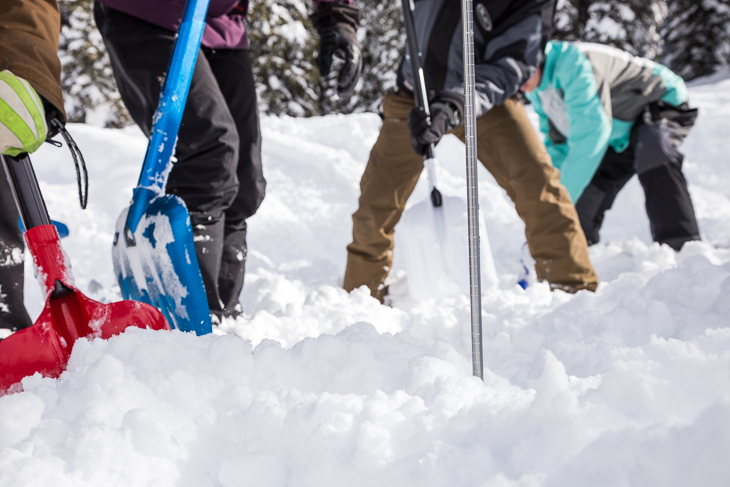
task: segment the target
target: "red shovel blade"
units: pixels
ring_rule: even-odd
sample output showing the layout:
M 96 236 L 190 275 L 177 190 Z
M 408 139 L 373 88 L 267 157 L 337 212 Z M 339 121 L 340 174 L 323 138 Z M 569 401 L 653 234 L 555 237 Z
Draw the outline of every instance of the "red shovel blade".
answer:
M 149 328 L 155 330 L 170 330 L 169 326 L 163 315 L 152 306 L 134 301 L 124 301 L 108 304 L 103 304 L 89 298 L 73 288 L 62 286 L 60 291 L 54 291 L 47 300 L 43 311 L 33 326 L 15 333 L 0 342 L 0 394 L 20 391 L 20 379 L 38 372 L 45 377 L 56 378 L 65 370 L 74 342 L 81 337 L 106 339 L 121 333 L 128 327 Z
M 0 395 L 6 392 L 16 392 L 21 390 L 19 383 L 17 388 L 9 389 L 23 378 L 38 372 L 47 377 L 58 377 L 64 369 L 68 359 L 66 348 L 59 340 L 59 335 L 53 330 L 48 314 L 45 310 L 33 326 L 17 332 L 0 342 Z
M 122 332 L 130 326 L 160 330 L 170 330 L 169 326 L 163 315 L 154 307 L 136 301 L 124 301 L 108 304 L 103 304 L 89 298 L 67 284 L 71 276 L 60 246 L 60 242 L 55 229 L 51 224 L 30 229 L 25 235 L 37 272 L 41 277 L 47 297 L 44 309 L 35 324 L 31 327 L 17 332 L 0 342 L 0 394 L 21 391 L 20 380 L 37 372 L 47 377 L 57 377 L 65 370 L 74 342 L 81 337 L 106 339 Z

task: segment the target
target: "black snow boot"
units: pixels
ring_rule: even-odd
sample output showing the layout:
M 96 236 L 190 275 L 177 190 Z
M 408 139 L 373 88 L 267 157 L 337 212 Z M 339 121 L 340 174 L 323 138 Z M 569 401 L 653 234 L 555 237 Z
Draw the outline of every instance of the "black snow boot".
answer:
M 219 323 L 222 317 L 238 317 L 242 312 L 239 296 L 243 287 L 247 251 L 245 221 L 242 230 L 239 225 L 234 231 L 230 231 L 224 227 L 224 222 L 222 218 L 216 219 L 204 213 L 191 213 L 195 247 L 211 314 Z
M 242 313 L 242 307 L 239 301 L 239 297 L 243 288 L 247 254 L 246 231 L 246 224 L 244 221 L 242 230 L 238 229 L 234 232 L 226 232 L 218 281 L 219 295 L 223 305 L 223 316 L 235 318 Z
M 218 277 L 221 265 L 222 245 L 224 233 L 224 222 L 222 217 L 217 219 L 205 213 L 191 213 L 190 215 L 196 253 L 205 289 L 209 307 L 212 316 L 217 317 L 219 322 L 222 315 L 223 308 L 218 289 Z

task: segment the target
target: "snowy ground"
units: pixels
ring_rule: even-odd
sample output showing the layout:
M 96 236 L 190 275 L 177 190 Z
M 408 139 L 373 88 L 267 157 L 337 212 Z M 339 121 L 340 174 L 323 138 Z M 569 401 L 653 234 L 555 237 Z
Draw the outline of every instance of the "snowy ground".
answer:
M 596 294 L 552 292 L 536 282 L 525 291 L 516 286 L 524 229 L 505 194 L 485 171 L 480 171 L 480 201 L 501 280 L 499 288 L 485 292 L 483 300 L 485 382 L 471 377 L 468 298 L 416 302 L 407 297 L 407 279 L 397 256 L 393 283 L 394 307 L 383 307 L 361 290 L 348 295 L 339 288 L 361 174 L 380 122 L 376 115 L 335 116 L 311 119 L 263 118 L 264 162 L 269 194 L 259 212 L 250 222 L 250 256 L 244 293 L 245 319 L 224 323 L 214 336 L 197 337 L 177 332 L 131 331 L 107 341 L 79 341 L 60 381 L 33 377 L 23 380 L 25 392 L 0 398 L 0 486 L 337 486 L 706 486 L 730 486 L 730 206 L 730 78 L 692 87 L 692 101 L 702 109 L 698 123 L 684 146 L 685 170 L 705 241 L 687 245 L 680 254 L 651 243 L 640 184 L 634 179 L 621 194 L 590 254 L 602 282 Z M 89 210 L 79 211 L 72 164 L 66 151 L 46 146 L 33 158 L 52 217 L 68 223 L 73 234 L 64 241 L 80 288 L 101 301 L 119 299 L 110 259 L 113 222 L 130 197 L 147 143 L 135 128 L 116 132 L 78 124 L 70 128 L 88 160 L 91 183 Z M 460 196 L 464 192 L 463 145 L 449 137 L 438 146 L 443 192 Z M 30 278 L 26 284 L 28 308 L 36 315 L 41 307 L 39 286 Z M 426 181 L 421 181 L 410 204 L 426 198 Z

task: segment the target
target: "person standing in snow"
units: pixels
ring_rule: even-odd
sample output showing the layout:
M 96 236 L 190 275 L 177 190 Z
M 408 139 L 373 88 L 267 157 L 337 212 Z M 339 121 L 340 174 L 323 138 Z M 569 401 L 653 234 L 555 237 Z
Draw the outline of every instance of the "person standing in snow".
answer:
M 537 278 L 549 282 L 551 287 L 571 292 L 597 289 L 598 279 L 590 262 L 586 240 L 567 190 L 559 183 L 559 175 L 528 119 L 523 105 L 513 97 L 535 71 L 550 33 L 555 0 L 517 0 L 490 2 L 474 1 L 474 34 L 476 74 L 478 158 L 512 199 L 525 226 L 528 247 L 535 260 Z M 343 286 L 348 292 L 365 284 L 381 303 L 388 290 L 384 283 L 393 263 L 394 230 L 423 169 L 423 156 L 429 143 L 436 143 L 449 132 L 463 140 L 463 50 L 460 2 L 456 0 L 423 0 L 415 2 L 414 21 L 422 55 L 426 85 L 429 91 L 430 119 L 415 107 L 410 63 L 402 62 L 398 71 L 397 89 L 384 95 L 382 104 L 383 124 L 362 177 L 359 207 L 353 215 L 353 242 L 347 246 L 348 256 Z
M 682 78 L 664 66 L 615 48 L 597 44 L 550 41 L 546 47 L 545 65 L 522 88 L 540 118 L 540 127 L 545 136 L 545 143 L 555 166 L 560 169 L 561 179 L 576 205 L 581 224 L 590 245 L 599 242 L 599 231 L 606 211 L 610 209 L 618 193 L 634 174 L 638 175 L 646 197 L 646 206 L 653 240 L 679 250 L 687 241 L 701 240 L 692 202 L 682 170 L 683 155 L 677 150 L 695 122 L 697 109 L 689 109 L 687 88 Z
M 248 10 L 248 0 L 210 0 L 207 22 L 182 121 L 175 155 L 177 159 L 170 174 L 166 191 L 182 198 L 190 213 L 196 250 L 211 313 L 215 317 L 235 317 L 242 312 L 239 298 L 243 285 L 247 250 L 246 239 L 247 219 L 255 214 L 264 197 L 266 184 L 261 164 L 261 136 L 254 79 L 243 20 Z M 95 20 L 109 53 L 114 74 L 121 96 L 132 118 L 148 137 L 176 34 L 182 18 L 185 0 L 96 0 L 94 6 Z M 320 70 L 325 75 L 329 72 L 333 54 L 341 52 L 345 60 L 339 74 L 338 90 L 344 94 L 354 87 L 361 70 L 360 48 L 355 33 L 359 24 L 359 10 L 348 0 L 314 0 L 316 11 L 312 19 L 320 34 Z
M 66 120 L 61 85 L 61 64 L 57 56 L 60 28 L 60 13 L 56 0 L 1 0 L 0 5 L 0 153 L 12 156 L 33 152 L 57 132 L 54 121 L 64 124 Z M 24 244 L 18 225 L 18 213 L 6 175 L 0 173 L 0 329 L 13 331 L 31 326 L 31 322 L 23 303 L 24 268 L 23 262 Z

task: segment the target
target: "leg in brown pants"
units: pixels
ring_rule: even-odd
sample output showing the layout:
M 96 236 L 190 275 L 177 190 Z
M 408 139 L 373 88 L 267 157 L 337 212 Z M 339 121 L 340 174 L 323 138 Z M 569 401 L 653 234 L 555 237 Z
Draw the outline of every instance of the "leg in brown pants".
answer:
M 531 125 L 522 105 L 512 100 L 507 100 L 504 105 L 496 107 L 477 120 L 478 157 L 515 204 L 519 216 L 525 223 L 528 246 L 536 264 L 538 280 L 547 280 L 552 286 L 573 292 L 582 289 L 596 290 L 598 281 L 589 259 L 586 240 L 567 190 L 559 183 L 559 171 L 553 167 L 546 151 Z M 348 258 L 343 288 L 349 291 L 366 284 L 374 297 L 382 300 L 385 292 L 383 282 L 388 275 L 393 262 L 394 230 L 423 169 L 423 159 L 412 150 L 406 117 L 414 106 L 413 97 L 401 92 L 385 94 L 383 101 L 384 121 L 361 181 L 361 193 L 358 210 L 353 214 L 353 241 L 348 247 Z M 463 127 L 452 132 L 463 141 L 464 131 Z

